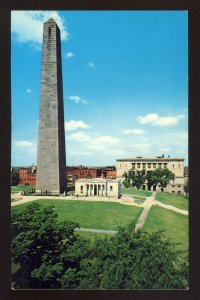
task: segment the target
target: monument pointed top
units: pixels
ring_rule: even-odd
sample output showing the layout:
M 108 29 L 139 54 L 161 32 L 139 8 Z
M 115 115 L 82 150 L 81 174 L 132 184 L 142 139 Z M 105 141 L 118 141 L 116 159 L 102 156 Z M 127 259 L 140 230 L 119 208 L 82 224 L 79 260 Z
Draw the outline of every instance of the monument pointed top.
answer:
M 56 23 L 56 22 L 52 17 L 48 19 L 45 23 Z

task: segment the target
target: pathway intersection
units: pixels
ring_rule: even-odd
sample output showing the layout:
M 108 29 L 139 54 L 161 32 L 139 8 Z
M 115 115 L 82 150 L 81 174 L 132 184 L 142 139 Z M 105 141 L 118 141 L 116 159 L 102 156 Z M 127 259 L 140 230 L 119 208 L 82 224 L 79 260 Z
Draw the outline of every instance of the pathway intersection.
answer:
M 66 200 L 79 200 L 86 201 L 113 202 L 120 203 L 126 205 L 141 207 L 143 208 L 142 212 L 139 217 L 135 227 L 135 232 L 143 227 L 148 216 L 150 210 L 153 205 L 159 206 L 168 210 L 185 215 L 189 215 L 187 210 L 180 209 L 171 205 L 165 204 L 159 201 L 155 200 L 156 192 L 153 192 L 150 197 L 146 197 L 144 202 L 139 204 L 134 201 L 134 195 L 124 194 L 122 195 L 121 199 L 116 199 L 118 198 L 113 199 L 106 197 L 101 198 L 97 197 L 86 197 L 66 196 L 61 196 L 57 197 L 49 196 L 35 196 L 31 195 L 27 196 L 21 195 L 21 191 L 20 193 L 11 194 L 11 207 L 13 207 L 22 204 L 28 203 L 34 201 L 43 199 L 50 200 L 54 200 L 56 199 L 65 201 Z M 117 231 L 109 230 L 102 230 L 90 228 L 81 228 L 76 231 L 84 231 L 98 233 L 115 234 Z

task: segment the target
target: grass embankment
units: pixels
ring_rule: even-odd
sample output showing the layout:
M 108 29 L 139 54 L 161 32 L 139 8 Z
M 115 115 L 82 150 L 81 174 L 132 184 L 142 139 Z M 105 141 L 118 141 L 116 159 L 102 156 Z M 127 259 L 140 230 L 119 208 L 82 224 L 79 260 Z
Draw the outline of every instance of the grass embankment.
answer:
M 121 193 L 124 194 L 136 195 L 137 196 L 148 197 L 152 195 L 152 192 L 150 191 L 139 190 L 132 188 L 126 188 L 122 187 L 121 189 Z
M 79 223 L 81 227 L 99 229 L 112 229 L 116 230 L 119 225 L 123 226 L 128 224 L 132 221 L 137 221 L 139 216 L 143 209 L 139 207 L 125 205 L 118 203 L 96 202 L 85 201 L 79 200 L 37 200 L 37 203 L 41 203 L 42 207 L 46 207 L 53 204 L 58 215 L 58 221 L 70 220 Z M 25 206 L 31 204 L 29 203 L 23 204 L 13 207 L 12 210 L 20 212 L 24 210 Z
M 163 203 L 174 206 L 178 208 L 188 210 L 188 199 L 182 196 L 175 195 L 173 194 L 168 194 L 163 192 L 157 192 L 156 195 L 156 200 L 157 200 Z
M 153 232 L 161 230 L 165 230 L 164 234 L 172 241 L 177 243 L 181 243 L 181 245 L 177 247 L 184 250 L 188 250 L 188 216 L 187 216 L 170 211 L 166 209 L 155 206 L 153 206 L 150 211 L 145 224 L 143 228 L 143 230 L 149 232 Z
M 31 188 L 35 188 L 35 186 L 11 186 L 11 194 L 17 193 L 19 192 L 23 192 L 27 193 L 33 189 Z

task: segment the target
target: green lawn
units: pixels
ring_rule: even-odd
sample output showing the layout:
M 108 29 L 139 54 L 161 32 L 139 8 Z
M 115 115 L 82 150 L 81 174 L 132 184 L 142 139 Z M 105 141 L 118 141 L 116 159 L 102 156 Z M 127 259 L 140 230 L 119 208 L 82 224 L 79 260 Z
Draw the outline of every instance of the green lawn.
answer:
M 40 203 L 44 208 L 50 205 L 54 205 L 55 209 L 58 214 L 58 221 L 69 220 L 74 221 L 79 223 L 80 227 L 100 229 L 117 229 L 117 226 L 120 225 L 124 226 L 134 220 L 137 221 L 139 216 L 142 211 L 142 208 L 138 207 L 124 205 L 119 203 L 95 202 L 76 200 L 37 200 L 37 203 Z M 12 210 L 22 212 L 27 204 L 31 204 L 29 203 L 13 207 Z
M 156 200 L 157 200 L 169 205 L 172 205 L 178 208 L 188 210 L 188 199 L 182 196 L 174 195 L 175 194 L 170 194 L 159 192 L 157 192 L 156 195 Z
M 99 233 L 87 232 L 77 231 L 77 235 L 79 235 L 84 238 L 93 241 L 97 238 L 111 237 L 114 235 L 109 234 Z
M 132 188 L 127 188 L 127 189 L 123 187 L 121 189 L 121 193 L 124 194 L 136 195 L 137 196 L 147 197 L 152 195 L 152 192 L 150 191 L 139 190 Z
M 25 192 L 23 191 L 27 192 L 31 191 L 32 188 L 35 188 L 35 186 L 11 186 L 11 194 L 17 193 L 21 191 L 22 191 Z
M 188 216 L 183 215 L 155 206 L 153 206 L 150 211 L 145 224 L 143 228 L 144 231 L 151 232 L 162 230 L 165 230 L 165 234 L 170 240 L 174 242 L 180 243 L 182 244 L 178 247 L 185 250 L 187 250 L 188 246 Z

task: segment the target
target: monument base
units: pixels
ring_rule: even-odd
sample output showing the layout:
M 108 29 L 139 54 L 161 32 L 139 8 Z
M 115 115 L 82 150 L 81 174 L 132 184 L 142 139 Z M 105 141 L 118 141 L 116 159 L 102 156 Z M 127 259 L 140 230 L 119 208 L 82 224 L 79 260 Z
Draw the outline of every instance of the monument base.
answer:
M 35 193 L 36 195 L 47 196 L 59 196 L 64 194 L 59 192 L 61 191 L 53 190 L 42 190 L 36 189 Z

